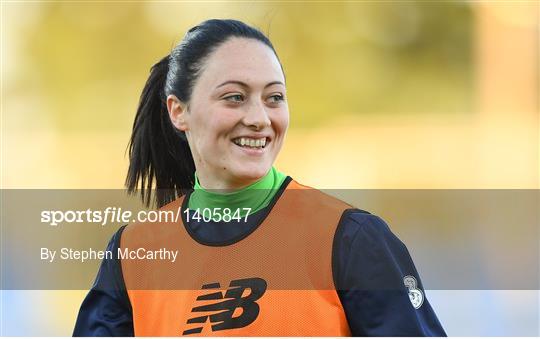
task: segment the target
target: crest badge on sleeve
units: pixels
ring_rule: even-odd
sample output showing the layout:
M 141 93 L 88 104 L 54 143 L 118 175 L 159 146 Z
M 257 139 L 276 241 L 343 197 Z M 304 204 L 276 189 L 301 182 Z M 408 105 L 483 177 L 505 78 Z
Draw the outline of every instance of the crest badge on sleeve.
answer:
M 409 275 L 404 277 L 404 285 L 407 287 L 408 291 L 408 295 L 412 304 L 415 309 L 419 309 L 422 305 L 424 300 L 424 296 L 422 291 L 418 288 L 417 287 L 417 281 L 414 276 Z

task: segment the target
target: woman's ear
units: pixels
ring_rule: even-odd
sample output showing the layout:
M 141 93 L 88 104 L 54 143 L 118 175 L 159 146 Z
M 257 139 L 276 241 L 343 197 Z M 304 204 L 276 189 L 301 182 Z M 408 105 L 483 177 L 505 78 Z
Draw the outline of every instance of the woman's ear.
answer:
M 176 96 L 171 94 L 167 98 L 166 102 L 169 116 L 173 125 L 178 129 L 184 132 L 188 130 L 187 115 L 187 105 L 179 100 Z

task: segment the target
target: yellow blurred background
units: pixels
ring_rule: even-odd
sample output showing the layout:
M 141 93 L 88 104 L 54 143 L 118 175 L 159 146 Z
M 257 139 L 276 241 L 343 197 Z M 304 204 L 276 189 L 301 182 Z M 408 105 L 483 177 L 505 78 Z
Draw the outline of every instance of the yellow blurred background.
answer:
M 64 188 L 122 188 L 127 168 L 125 153 L 139 96 L 151 66 L 172 49 L 189 28 L 208 18 L 236 18 L 258 27 L 271 38 L 285 69 L 292 123 L 276 167 L 304 184 L 319 188 L 400 188 L 485 189 L 502 188 L 539 189 L 539 5 L 538 1 L 500 2 L 491 1 L 287 2 L 38 2 L 2 2 L 1 188 Z M 4 291 L 2 324 L 11 321 L 11 328 L 2 332 L 11 335 L 70 335 L 84 291 Z M 34 326 L 12 326 L 23 318 L 32 319 Z M 464 335 L 484 334 L 480 328 Z M 54 316 L 45 313 L 54 304 Z M 451 334 L 460 334 L 458 326 Z
M 216 17 L 238 18 L 259 27 L 270 36 L 282 60 L 287 76 L 292 125 L 276 167 L 310 186 L 332 188 L 538 188 L 538 160 L 538 2 L 395 2 L 281 3 L 237 3 L 223 2 L 199 3 L 129 2 L 125 3 L 11 2 L 3 4 L 2 67 L 2 188 L 122 188 L 127 167 L 125 152 L 139 95 L 151 65 L 170 51 L 188 29 L 205 19 Z

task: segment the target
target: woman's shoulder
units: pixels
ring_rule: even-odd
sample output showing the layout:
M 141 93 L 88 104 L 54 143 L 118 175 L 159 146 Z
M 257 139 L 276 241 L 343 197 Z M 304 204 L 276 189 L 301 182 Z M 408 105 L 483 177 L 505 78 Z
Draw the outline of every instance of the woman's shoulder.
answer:
M 289 177 L 290 179 L 286 186 L 286 190 L 290 196 L 295 197 L 295 207 L 305 206 L 316 211 L 334 210 L 340 212 L 345 211 L 354 207 L 343 200 L 335 196 L 331 192 L 316 188 L 300 183 L 294 179 Z
M 407 275 L 418 276 L 410 254 L 406 246 L 391 230 L 387 223 L 381 217 L 359 210 L 348 212 L 343 218 L 336 231 L 333 249 L 333 269 L 337 286 L 343 289 L 351 289 L 353 284 L 359 284 L 365 288 L 403 288 L 403 280 Z
M 358 208 L 350 208 L 352 209 L 345 210 L 343 214 L 336 230 L 336 236 L 347 242 L 360 241 L 365 244 L 372 243 L 378 243 L 390 241 L 401 243 L 401 242 L 393 232 L 385 220 L 379 216 Z

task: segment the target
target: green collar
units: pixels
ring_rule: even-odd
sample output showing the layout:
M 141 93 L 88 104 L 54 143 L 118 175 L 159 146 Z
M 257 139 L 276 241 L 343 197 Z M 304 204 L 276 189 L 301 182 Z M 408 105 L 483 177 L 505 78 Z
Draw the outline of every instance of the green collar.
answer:
M 245 217 L 247 213 L 251 214 L 265 208 L 270 202 L 286 178 L 286 175 L 278 171 L 273 166 L 270 171 L 263 177 L 254 183 L 237 191 L 228 193 L 220 193 L 210 192 L 201 187 L 196 174 L 195 179 L 194 192 L 189 196 L 188 209 L 199 209 L 202 215 L 203 209 L 207 208 L 214 212 L 217 207 L 218 214 L 223 213 L 223 209 L 227 208 L 231 209 L 231 214 L 239 213 L 241 217 Z M 248 212 L 247 208 L 251 209 Z

